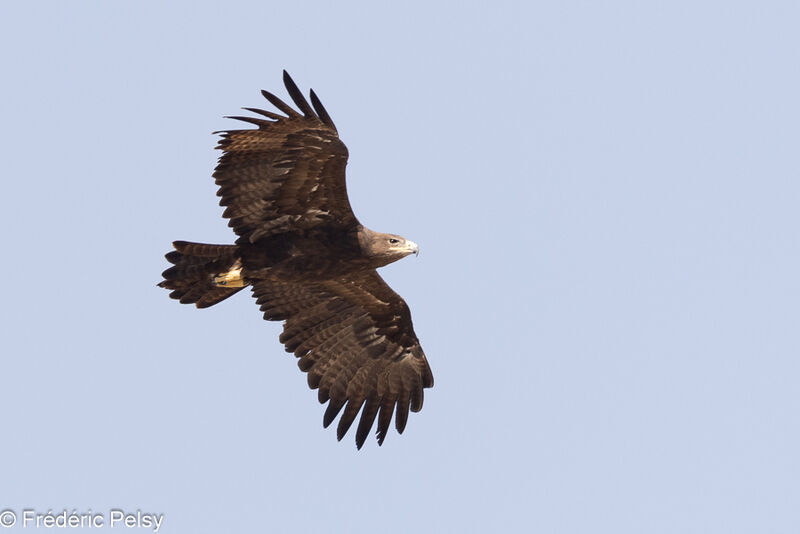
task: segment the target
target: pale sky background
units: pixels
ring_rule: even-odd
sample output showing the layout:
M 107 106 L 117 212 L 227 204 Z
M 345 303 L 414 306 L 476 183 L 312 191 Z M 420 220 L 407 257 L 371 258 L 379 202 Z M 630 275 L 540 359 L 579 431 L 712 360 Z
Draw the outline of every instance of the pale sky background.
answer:
M 3 273 L 1 377 L 0 509 L 163 512 L 165 533 L 286 532 L 799 533 L 800 527 L 800 9 L 798 2 L 525 2 L 379 3 L 265 2 L 3 2 L 0 12 Z M 260 88 L 287 97 L 280 78 L 285 67 L 303 90 L 316 89 L 350 151 L 348 191 L 358 217 L 373 229 L 401 234 L 419 243 L 422 252 L 381 271 L 408 304 L 437 382 L 400 437 L 393 428 L 382 448 L 372 438 L 357 452 L 352 431 L 340 444 L 321 424 L 324 408 L 278 340 L 281 324 L 265 322 L 247 293 L 205 311 L 179 305 L 157 286 L 172 239 L 232 243 L 210 176 L 218 155 L 212 131 L 231 127 L 242 106 L 266 106 Z

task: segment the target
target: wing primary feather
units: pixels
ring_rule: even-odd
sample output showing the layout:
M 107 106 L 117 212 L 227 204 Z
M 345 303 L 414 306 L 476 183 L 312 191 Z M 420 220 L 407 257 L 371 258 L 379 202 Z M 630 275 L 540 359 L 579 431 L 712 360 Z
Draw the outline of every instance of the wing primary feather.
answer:
M 389 397 L 384 397 L 381 402 L 380 413 L 378 417 L 377 434 L 378 444 L 381 446 L 386 436 L 390 425 L 395 403 L 395 398 L 391 396 Z
M 369 397 L 363 408 L 361 416 L 356 433 L 356 440 L 357 448 L 360 449 L 363 445 L 375 420 L 380 404 L 380 400 L 376 397 Z
M 333 421 L 341 410 L 345 403 L 346 402 L 346 398 L 339 399 L 335 398 L 331 398 L 325 412 L 323 419 L 323 428 L 327 428 Z
M 285 117 L 275 113 L 261 109 L 248 107 L 243 107 L 242 109 L 255 113 L 259 114 L 271 119 L 278 120 L 285 118 Z
M 227 116 L 224 118 L 237 120 L 245 122 L 259 126 L 259 128 L 265 128 L 275 123 L 274 121 L 270 121 L 263 119 L 254 117 L 240 116 Z
M 332 128 L 336 131 L 336 128 L 331 118 L 319 99 L 313 89 L 310 92 L 310 98 L 316 112 L 319 117 L 324 123 Z
M 412 412 L 419 412 L 422 408 L 424 399 L 424 395 L 423 388 L 418 379 L 415 379 L 411 392 L 410 403 L 410 408 Z
M 279 98 L 273 94 L 265 90 L 260 91 L 264 97 L 277 108 L 290 117 L 296 117 L 300 116 L 295 110 L 285 103 Z
M 364 402 L 364 397 L 360 398 L 350 398 L 340 419 L 337 428 L 337 440 L 341 440 L 347 432 L 355 419 Z
M 283 80 L 288 92 L 292 99 L 305 116 L 315 116 L 315 113 L 299 89 L 286 70 L 283 70 Z
M 402 391 L 398 399 L 396 407 L 395 427 L 398 433 L 402 434 L 406 425 L 409 413 L 409 403 L 410 401 L 408 392 Z

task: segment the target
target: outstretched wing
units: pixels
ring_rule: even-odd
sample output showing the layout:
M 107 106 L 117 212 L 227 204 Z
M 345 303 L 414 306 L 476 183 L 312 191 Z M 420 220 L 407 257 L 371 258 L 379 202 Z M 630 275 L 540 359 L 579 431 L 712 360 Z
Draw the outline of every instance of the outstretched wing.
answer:
M 224 151 L 214 173 L 221 205 L 226 207 L 223 216 L 230 219 L 229 224 L 239 236 L 252 242 L 276 233 L 307 230 L 324 224 L 348 228 L 359 224 L 350 206 L 346 191 L 345 170 L 348 154 L 346 147 L 339 139 L 335 126 L 314 92 L 310 92 L 312 108 L 289 76 L 284 70 L 284 83 L 299 112 L 272 94 L 262 90 L 264 97 L 286 115 L 253 108 L 244 108 L 263 117 L 230 117 L 256 125 L 257 129 L 233 130 L 223 132 L 217 148 Z
M 267 320 L 285 320 L 280 341 L 299 358 L 298 365 L 302 371 L 307 372 L 309 387 L 318 390 L 319 402 L 328 404 L 323 421 L 324 427 L 328 427 L 344 407 L 337 431 L 337 438 L 341 441 L 361 409 L 361 416 L 356 432 L 356 447 L 361 448 L 377 416 L 377 438 L 380 445 L 385 438 L 394 412 L 396 429 L 402 434 L 410 411 L 419 412 L 423 403 L 423 388 L 433 387 L 433 376 L 414 331 L 408 306 L 374 270 L 352 274 L 338 279 L 305 284 L 266 280 L 256 281 L 252 290 Z

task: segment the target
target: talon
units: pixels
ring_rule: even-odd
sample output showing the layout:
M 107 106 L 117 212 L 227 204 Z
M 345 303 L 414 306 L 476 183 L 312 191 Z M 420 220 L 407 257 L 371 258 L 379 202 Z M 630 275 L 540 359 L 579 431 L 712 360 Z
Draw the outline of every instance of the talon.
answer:
M 241 274 L 242 267 L 240 262 L 238 260 L 229 271 L 217 275 L 212 278 L 212 283 L 217 286 L 236 288 L 243 287 L 246 285 Z

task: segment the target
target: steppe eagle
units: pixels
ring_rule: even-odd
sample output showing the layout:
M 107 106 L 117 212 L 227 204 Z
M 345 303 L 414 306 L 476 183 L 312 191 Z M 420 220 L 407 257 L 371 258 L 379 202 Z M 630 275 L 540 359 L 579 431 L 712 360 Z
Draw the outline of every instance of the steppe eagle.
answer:
M 284 321 L 280 342 L 297 357 L 300 369 L 307 373 L 309 387 L 317 389 L 320 403 L 328 403 L 323 419 L 324 428 L 329 426 L 341 411 L 336 437 L 341 440 L 361 411 L 355 439 L 360 450 L 377 416 L 377 442 L 383 444 L 394 412 L 396 430 L 401 434 L 406 426 L 409 410 L 416 412 L 423 407 L 423 389 L 433 387 L 432 373 L 414 330 L 408 305 L 379 276 L 376 269 L 418 251 L 418 245 L 397 235 L 374 232 L 360 224 L 349 204 L 345 181 L 348 152 L 325 108 L 312 89 L 309 103 L 285 70 L 282 79 L 298 111 L 267 91 L 261 94 L 283 114 L 254 108 L 243 108 L 260 116 L 232 116 L 257 128 L 223 131 L 217 147 L 223 152 L 213 175 L 227 220 L 238 237 L 233 245 L 216 245 L 177 241 L 165 258 L 173 265 L 163 272 L 160 286 L 171 290 L 170 297 L 205 309 L 249 286 L 266 320 Z

